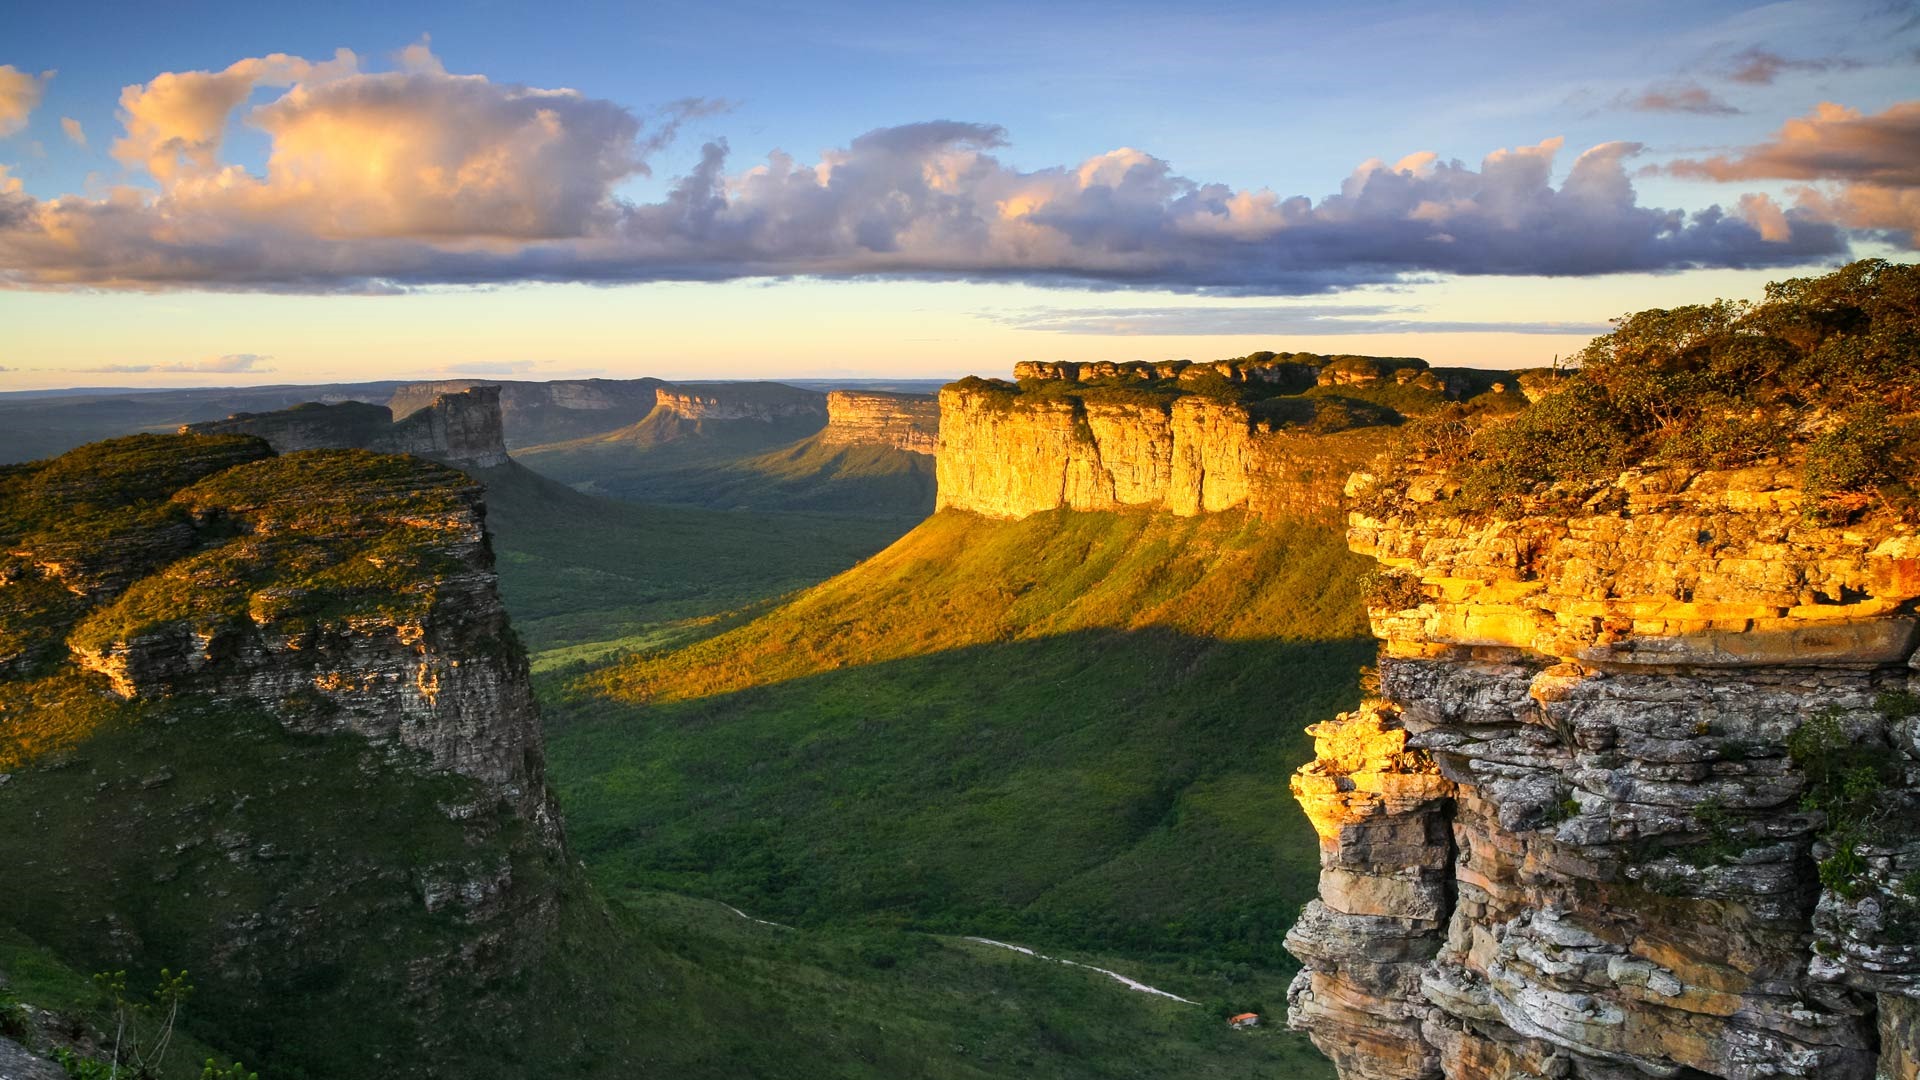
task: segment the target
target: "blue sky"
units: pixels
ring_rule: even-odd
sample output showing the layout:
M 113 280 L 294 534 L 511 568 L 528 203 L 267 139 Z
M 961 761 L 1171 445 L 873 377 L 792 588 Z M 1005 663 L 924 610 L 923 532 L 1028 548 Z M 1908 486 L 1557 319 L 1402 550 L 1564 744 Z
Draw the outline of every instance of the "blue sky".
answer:
M 644 139 L 668 104 L 693 97 L 727 105 L 685 121 L 675 139 L 592 197 L 652 205 L 701 163 L 703 145 L 724 137 L 730 177 L 781 151 L 810 166 L 867 132 L 948 119 L 1000 128 L 990 141 L 916 146 L 912 154 L 988 153 L 997 166 L 991 204 L 1006 208 L 1008 190 L 1124 147 L 1152 156 L 1179 182 L 1324 200 L 1370 158 L 1391 166 L 1420 151 L 1463 162 L 1475 185 L 1486 154 L 1563 138 L 1548 183 L 1562 185 L 1582 150 L 1619 140 L 1643 145 L 1615 171 L 1632 185 L 1636 205 L 1693 211 L 1763 193 L 1790 210 L 1807 182 L 1747 164 L 1733 181 L 1645 173 L 1646 166 L 1724 156 L 1769 143 L 1786 122 L 1830 101 L 1873 119 L 1920 95 L 1914 8 L 1881 4 L 1622 3 L 1597 12 L 1560 5 L 731 4 L 340 3 L 321 5 L 9 5 L 0 15 L 0 64 L 30 75 L 52 70 L 23 126 L 0 141 L 0 163 L 35 207 L 64 194 L 104 200 L 116 185 L 158 200 L 168 183 L 110 150 L 123 128 L 120 93 L 167 72 L 220 71 L 241 60 L 281 52 L 318 62 L 350 48 L 363 72 L 392 71 L 398 50 L 425 40 L 448 73 L 556 90 L 631 111 Z M 1421 353 L 1448 362 L 1514 363 L 1579 345 L 1593 325 L 1634 306 L 1757 293 L 1764 280 L 1865 254 L 1912 257 L 1904 223 L 1824 204 L 1825 219 L 1795 219 L 1796 255 L 1759 246 L 1725 259 L 1726 230 L 1607 273 L 1605 260 L 1552 265 L 1516 258 L 1395 262 L 1385 232 L 1354 241 L 1352 261 L 1315 264 L 1315 295 L 1266 260 L 1258 297 L 1230 296 L 1240 257 L 1215 244 L 1167 252 L 1148 272 L 1112 269 L 1145 235 L 1194 237 L 1192 221 L 1100 220 L 1080 187 L 1061 227 L 1102 246 L 1043 262 L 911 246 L 909 223 L 877 251 L 796 254 L 757 237 L 751 256 L 708 256 L 712 235 L 678 236 L 671 265 L 716 282 L 663 281 L 653 262 L 629 284 L 577 286 L 549 253 L 397 278 L 387 264 L 337 280 L 302 270 L 221 267 L 164 280 L 32 263 L 0 243 L 0 327 L 0 388 L 88 383 L 289 381 L 488 368 L 527 375 L 998 374 L 1018 359 L 1209 356 L 1275 346 Z M 246 115 L 288 93 L 287 85 L 260 83 L 228 122 L 218 161 L 263 176 L 274 140 Z M 1326 323 L 1284 314 L 1344 305 L 1392 322 L 1382 333 L 1323 333 Z M 1094 317 L 1131 307 L 1176 315 L 1145 336 L 1135 322 Z M 1766 82 L 1732 76 L 1757 54 L 1788 62 Z M 1498 322 L 1568 324 L 1566 335 L 1488 330 Z M 1475 327 L 1427 337 L 1406 328 L 1428 322 Z M 377 278 L 402 295 L 345 296 Z M 1813 176 L 1843 196 L 1857 176 Z M 1270 237 L 1236 217 L 1239 244 Z M 1245 309 L 1210 329 L 1206 308 Z M 1489 234 L 1489 245 L 1524 246 L 1525 236 Z M 79 122 L 85 146 L 63 134 L 63 117 Z M 629 252 L 612 274 L 634 278 Z M 446 246 L 445 225 L 423 244 Z

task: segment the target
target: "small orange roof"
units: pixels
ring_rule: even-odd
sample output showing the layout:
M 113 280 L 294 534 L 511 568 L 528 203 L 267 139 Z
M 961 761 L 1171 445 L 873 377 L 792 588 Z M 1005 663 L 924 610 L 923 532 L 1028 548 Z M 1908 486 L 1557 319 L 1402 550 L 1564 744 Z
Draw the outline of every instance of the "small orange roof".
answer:
M 1247 1012 L 1233 1016 L 1230 1021 L 1236 1023 L 1244 1020 L 1251 1019 L 1259 1019 L 1259 1014 L 1251 1012 Z

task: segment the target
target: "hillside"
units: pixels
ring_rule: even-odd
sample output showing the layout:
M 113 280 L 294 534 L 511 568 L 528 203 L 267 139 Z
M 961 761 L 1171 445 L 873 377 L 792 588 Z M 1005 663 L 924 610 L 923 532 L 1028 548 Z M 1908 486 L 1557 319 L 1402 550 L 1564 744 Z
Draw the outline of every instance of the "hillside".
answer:
M 909 395 L 819 393 L 775 384 L 680 384 L 662 390 L 660 404 L 640 423 L 598 436 L 525 449 L 516 454 L 529 468 L 587 492 L 637 502 L 730 510 L 821 512 L 916 521 L 932 510 L 933 469 L 924 434 L 912 449 L 883 421 L 871 433 L 853 430 L 844 411 L 837 421 L 829 415 L 831 398 L 915 400 Z
M 579 848 L 606 889 L 662 888 L 718 897 L 762 916 L 807 927 L 904 926 L 1112 953 L 1170 964 L 1169 990 L 1202 999 L 1259 999 L 1276 1008 L 1283 987 L 1278 938 L 1312 888 L 1313 846 L 1306 822 L 1276 806 L 1274 779 L 1310 753 L 1298 731 L 1311 716 L 1344 703 L 1366 652 L 1353 562 L 1330 527 L 1221 514 L 1188 520 L 1153 514 L 1044 514 L 1009 523 L 943 512 L 876 557 L 751 623 L 692 646 L 630 659 L 600 672 L 551 676 L 554 770 Z
M 204 1058 L 242 1059 L 271 1080 L 352 1076 L 775 1078 L 1239 1076 L 1246 1071 L 1319 1076 L 1322 1068 L 1285 1032 L 1231 1033 L 1212 1010 L 1126 990 L 1104 977 L 958 938 L 857 927 L 795 932 L 752 922 L 718 905 L 633 889 L 611 902 L 578 877 L 542 784 L 538 720 L 526 698 L 524 658 L 495 598 L 476 485 L 469 476 L 415 459 L 338 449 L 274 456 L 262 441 L 235 436 L 154 436 L 114 441 L 0 475 L 7 560 L 0 568 L 0 866 L 0 1061 L 12 1068 L 23 1046 L 106 1057 L 116 1013 L 86 973 L 125 970 L 129 995 L 143 999 L 163 968 L 188 970 L 192 986 L 162 1076 L 193 1080 Z M 488 475 L 488 498 L 536 514 L 534 497 L 592 502 L 508 466 Z
M 472 482 L 456 471 L 414 459 L 336 450 L 274 457 L 262 441 L 236 436 L 145 436 L 100 443 L 2 476 L 6 551 L 0 609 L 0 766 L 11 778 L 0 792 L 0 920 L 84 970 L 126 967 L 144 982 L 162 967 L 191 969 L 196 985 L 190 1028 L 209 1043 L 292 1074 L 340 1075 L 374 1054 L 395 1060 L 394 1075 L 422 1074 L 420 1054 L 451 1060 L 497 1056 L 501 1037 L 458 1019 L 476 1009 L 527 1020 L 500 986 L 537 968 L 556 923 L 565 870 L 562 841 L 542 776 L 539 732 L 523 664 L 493 591 Z M 367 999 L 393 1002 L 377 1020 L 363 1014 Z

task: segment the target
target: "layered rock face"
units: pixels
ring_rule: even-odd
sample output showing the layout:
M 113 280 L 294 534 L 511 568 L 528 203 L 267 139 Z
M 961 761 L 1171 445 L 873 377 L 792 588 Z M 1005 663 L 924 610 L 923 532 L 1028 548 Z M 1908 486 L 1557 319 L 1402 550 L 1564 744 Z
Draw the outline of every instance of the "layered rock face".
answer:
M 0 824 L 10 914 L 22 931 L 83 964 L 151 970 L 164 963 L 192 968 L 199 1015 L 216 1017 L 251 1048 L 308 1063 L 312 1075 L 356 1075 L 319 1033 L 377 999 L 383 1012 L 365 1036 L 382 1076 L 434 1075 L 476 1030 L 464 1013 L 506 1018 L 517 981 L 542 963 L 558 930 L 567 857 L 558 811 L 545 782 L 541 731 L 526 661 L 498 595 L 479 488 L 466 474 L 411 456 L 320 449 L 276 456 L 258 437 L 183 435 L 118 439 L 0 474 L 0 774 Z
M 66 638 L 74 664 L 103 676 L 120 698 L 143 699 L 194 693 L 262 702 L 290 729 L 315 734 L 347 731 L 418 754 L 428 767 L 477 780 L 482 804 L 505 802 L 552 844 L 559 844 L 559 821 L 545 783 L 540 729 L 525 658 L 508 628 L 484 528 L 480 486 L 450 468 L 357 452 L 319 451 L 242 463 L 173 494 L 169 506 L 185 512 L 170 563 L 97 576 L 87 598 L 93 609 Z M 31 543 L 13 554 L 37 563 Z
M 396 418 L 405 419 L 447 394 L 455 394 L 483 386 L 499 387 L 505 446 L 515 448 L 566 440 L 610 431 L 642 420 L 655 407 L 661 380 L 644 378 L 629 380 L 593 379 L 543 382 L 458 380 L 407 384 L 395 388 L 387 404 Z
M 1914 605 L 1920 597 L 1920 538 L 1910 526 L 1874 519 L 1843 527 L 1810 525 L 1791 470 L 1631 471 L 1577 512 L 1477 522 L 1427 512 L 1409 498 L 1374 516 L 1350 515 L 1349 545 L 1386 566 L 1371 614 L 1381 645 L 1378 699 L 1313 730 L 1320 755 L 1292 784 L 1322 838 L 1321 892 L 1287 939 L 1305 966 L 1290 993 L 1290 1023 L 1308 1032 L 1349 1080 L 1491 1077 L 1913 1077 L 1920 1036 L 1920 731 Z M 1429 500 L 1443 485 L 1414 482 L 1404 494 Z
M 431 404 L 394 421 L 389 408 L 355 401 L 330 405 L 314 403 L 269 413 L 237 413 L 223 420 L 182 425 L 181 434 L 216 435 L 250 435 L 264 439 L 280 454 L 304 450 L 352 448 L 412 454 L 463 467 L 495 467 L 508 462 L 499 387 L 482 386 L 437 396 Z
M 820 434 L 821 442 L 828 445 L 879 446 L 928 455 L 936 453 L 939 430 L 939 402 L 934 396 L 866 391 L 836 391 L 828 392 L 826 400 L 828 423 Z
M 1006 395 L 949 386 L 940 393 L 940 448 L 937 457 L 938 505 L 1009 519 L 1053 509 L 1106 510 L 1129 508 L 1162 509 L 1185 515 L 1239 508 L 1269 515 L 1324 515 L 1339 510 L 1346 475 L 1376 452 L 1383 436 L 1379 429 L 1315 435 L 1279 430 L 1253 420 L 1243 406 L 1200 396 L 1177 397 L 1170 406 L 1065 400 L 1015 401 Z
M 768 422 L 792 418 L 825 418 L 827 414 L 826 394 L 764 381 L 763 383 L 743 383 L 679 384 L 661 387 L 658 393 L 658 408 L 681 419 L 695 421 L 729 421 L 748 420 Z

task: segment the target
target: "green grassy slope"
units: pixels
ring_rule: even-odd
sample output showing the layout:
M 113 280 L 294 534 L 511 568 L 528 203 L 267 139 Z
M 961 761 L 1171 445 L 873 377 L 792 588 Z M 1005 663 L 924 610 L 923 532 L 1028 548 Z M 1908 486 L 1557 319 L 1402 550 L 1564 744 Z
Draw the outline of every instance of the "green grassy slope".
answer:
M 604 886 L 661 888 L 717 896 L 768 917 L 808 926 L 895 925 L 1150 956 L 1178 956 L 1215 974 L 1239 964 L 1284 969 L 1280 937 L 1314 887 L 1317 844 L 1288 799 L 1285 778 L 1311 751 L 1300 728 L 1351 703 L 1357 670 L 1371 657 L 1350 557 L 1336 529 L 1217 516 L 1057 513 L 1005 524 L 958 513 L 938 515 L 882 554 L 760 619 L 711 639 L 572 679 L 549 714 L 551 765 L 579 848 Z
M 690 421 L 662 408 L 637 425 L 604 435 L 515 451 L 515 456 L 533 470 L 584 491 L 630 501 L 724 509 L 815 511 L 917 521 L 933 510 L 932 458 L 891 448 L 826 446 L 818 441 L 819 417 L 775 420 Z
M 501 591 L 536 666 L 602 657 L 619 649 L 648 649 L 712 633 L 718 619 L 828 578 L 891 543 L 907 527 L 898 521 L 820 514 L 734 512 L 634 504 L 582 494 L 515 464 L 473 472 L 487 486 L 487 522 L 496 554 Z

